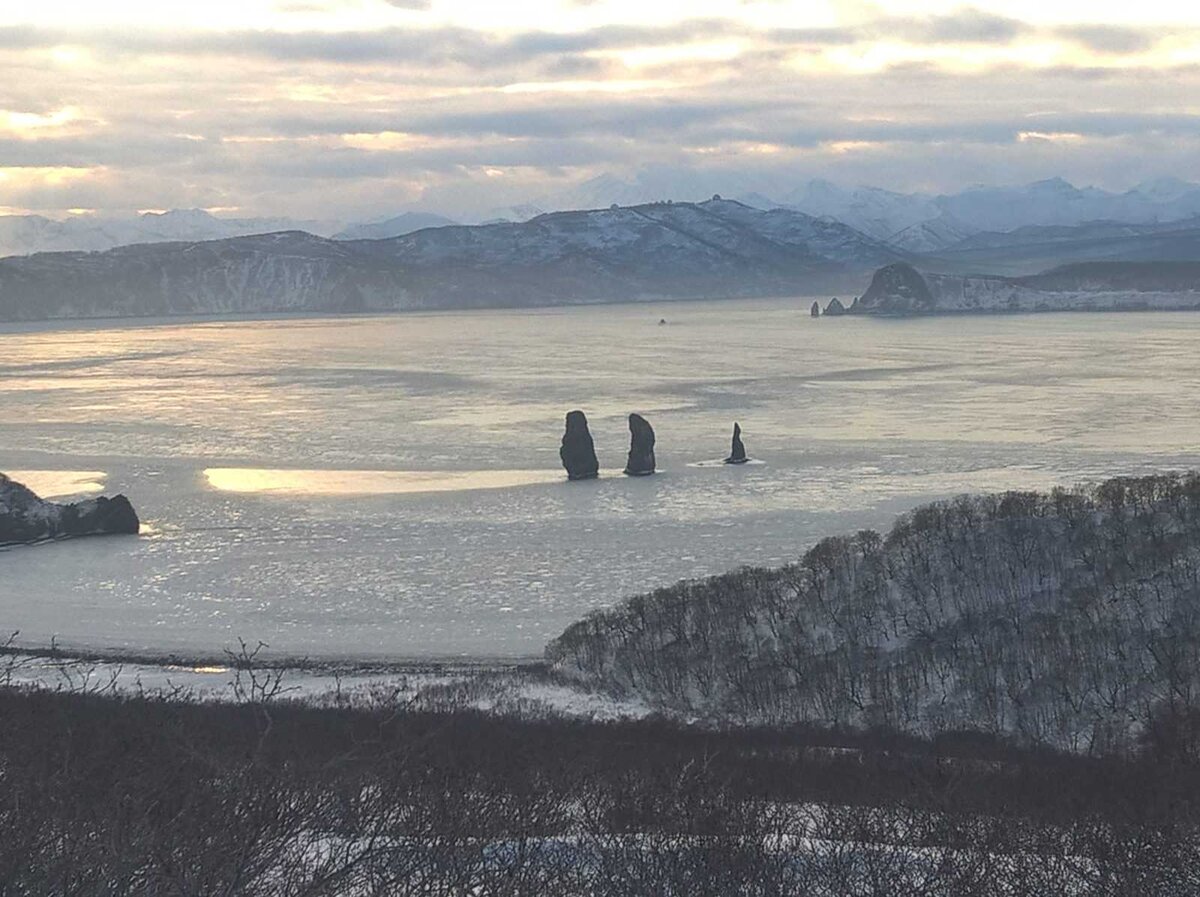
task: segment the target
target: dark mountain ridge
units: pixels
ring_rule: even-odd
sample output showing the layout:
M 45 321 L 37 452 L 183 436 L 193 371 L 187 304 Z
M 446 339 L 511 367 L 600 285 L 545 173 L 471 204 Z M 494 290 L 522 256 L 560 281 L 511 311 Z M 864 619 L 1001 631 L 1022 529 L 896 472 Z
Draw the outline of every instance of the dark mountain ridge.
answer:
M 922 265 L 925 269 L 946 273 L 971 273 L 980 271 L 1011 276 L 1035 274 L 1060 265 L 1087 261 L 1168 262 L 1185 260 L 1200 261 L 1200 217 L 1164 223 L 1132 223 L 1117 221 L 1097 221 L 1071 226 L 1026 226 L 1007 232 L 988 232 L 975 234 L 925 256 Z
M 907 256 L 844 225 L 783 209 L 764 211 L 717 198 L 705 203 L 669 203 L 542 215 L 527 222 L 429 228 L 385 240 L 330 240 L 295 231 L 209 241 L 137 245 L 96 253 L 47 253 L 0 259 L 0 320 L 219 313 L 354 312 L 782 295 L 862 288 L 874 268 Z

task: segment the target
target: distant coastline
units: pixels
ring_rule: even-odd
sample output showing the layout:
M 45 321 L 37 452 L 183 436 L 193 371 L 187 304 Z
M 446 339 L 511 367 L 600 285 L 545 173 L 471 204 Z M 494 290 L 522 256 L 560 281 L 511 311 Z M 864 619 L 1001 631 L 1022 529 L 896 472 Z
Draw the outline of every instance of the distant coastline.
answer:
M 866 292 L 850 308 L 848 313 L 884 317 L 951 314 L 1039 313 L 1057 311 L 1088 312 L 1157 310 L 1186 311 L 1200 309 L 1200 262 L 1118 262 L 1110 261 L 1063 265 L 1035 275 L 1012 277 L 992 275 L 963 275 L 923 272 L 903 262 L 879 268 Z

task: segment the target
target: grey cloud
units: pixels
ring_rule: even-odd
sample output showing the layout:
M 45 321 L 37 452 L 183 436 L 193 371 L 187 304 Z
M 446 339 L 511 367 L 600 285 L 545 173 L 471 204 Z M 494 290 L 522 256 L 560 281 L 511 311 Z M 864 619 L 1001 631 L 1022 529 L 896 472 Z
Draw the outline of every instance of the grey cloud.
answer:
M 779 110 L 779 104 L 770 101 L 701 99 L 687 101 L 667 99 L 610 99 L 587 102 L 561 102 L 530 107 L 419 114 L 404 120 L 404 130 L 427 135 L 470 137 L 492 135 L 515 137 L 565 137 L 581 134 L 614 135 L 634 137 L 668 133 L 679 134 L 698 124 L 710 124 L 736 116 L 759 115 Z
M 391 28 L 367 32 L 279 31 L 173 32 L 100 29 L 82 30 L 0 27 L 0 48 L 24 49 L 73 44 L 116 55 L 229 55 L 285 61 L 318 61 L 341 63 L 456 64 L 476 68 L 531 60 L 536 57 L 669 44 L 731 33 L 745 33 L 742 27 L 725 20 L 700 19 L 662 27 L 607 26 L 577 33 L 527 32 L 500 38 L 464 28 L 407 29 Z
M 450 149 L 424 148 L 368 151 L 349 147 L 325 148 L 301 145 L 272 145 L 232 148 L 228 153 L 216 154 L 197 160 L 196 170 L 212 173 L 237 173 L 289 178 L 341 181 L 365 178 L 383 178 L 427 172 L 446 172 L 465 167 L 521 167 L 550 168 L 613 164 L 625 165 L 635 163 L 645 151 L 601 140 L 559 139 L 515 143 L 510 141 L 478 142 Z
M 883 24 L 888 31 L 894 28 L 900 35 L 917 42 L 933 43 L 948 42 L 1007 43 L 1032 30 L 1031 26 L 1018 20 L 988 13 L 975 9 L 964 9 L 948 15 L 934 16 L 927 19 L 889 20 Z
M 438 64 L 478 69 L 507 64 L 529 63 L 530 59 L 684 43 L 733 36 L 768 45 L 796 46 L 842 44 L 896 35 L 911 41 L 929 43 L 948 41 L 1002 42 L 1011 40 L 1029 28 L 1014 20 L 965 9 L 955 14 L 925 18 L 890 18 L 848 28 L 755 30 L 729 19 L 692 19 L 665 26 L 607 25 L 579 32 L 534 31 L 499 37 L 463 28 L 391 28 L 367 32 L 277 31 L 178 32 L 102 29 L 83 30 L 0 27 L 0 49 L 26 49 L 76 43 L 110 55 L 227 55 L 271 60 L 344 64 L 390 63 L 399 65 Z
M 805 29 L 787 28 L 774 29 L 764 34 L 768 41 L 787 46 L 798 46 L 811 45 L 818 46 L 851 44 L 861 39 L 862 35 L 858 29 L 850 27 L 834 27 Z
M 316 206 L 356 212 L 355 203 L 385 202 L 389 189 L 410 196 L 424 184 L 446 196 L 480 197 L 513 189 L 515 198 L 536 199 L 547 181 L 579 178 L 603 170 L 629 171 L 648 164 L 766 172 L 813 165 L 811 172 L 898 185 L 906 178 L 953 179 L 976 165 L 1035 175 L 1075 173 L 1066 163 L 1077 157 L 1082 170 L 1114 170 L 1121 154 L 1138 169 L 1180 160 L 1200 145 L 1195 119 L 1175 111 L 1179 95 L 1200 90 L 1200 68 L 1149 69 L 1064 67 L 1032 70 L 1014 64 L 972 74 L 948 73 L 931 64 L 902 64 L 877 75 L 799 71 L 788 63 L 797 52 L 868 39 L 879 30 L 911 40 L 1008 41 L 1020 23 L 968 11 L 950 16 L 868 23 L 853 28 L 738 32 L 725 20 L 696 20 L 665 28 L 609 27 L 575 34 L 529 33 L 500 37 L 452 28 L 341 34 L 253 32 L 198 34 L 79 32 L 0 28 L 0 108 L 48 112 L 71 104 L 95 119 L 67 137 L 50 129 L 30 139 L 0 139 L 0 166 L 105 166 L 96 180 L 26 188 L 5 196 L 5 205 L 53 201 L 63 208 L 109 202 L 125 190 L 126 205 L 170 206 L 206 191 L 226 205 L 312 215 Z M 679 88 L 631 93 L 511 93 L 488 89 L 518 80 L 629 77 L 620 61 L 594 55 L 603 50 L 704 39 L 732 33 L 747 35 L 748 50 L 732 61 L 671 63 L 637 69 L 637 77 L 670 79 Z M 87 66 L 53 67 L 24 49 L 90 41 L 93 52 Z M 415 134 L 414 147 L 370 149 L 347 146 L 337 135 L 386 131 Z M 1017 142 L 1020 132 L 1078 132 L 1089 139 L 1079 144 Z M 335 102 L 309 101 L 293 88 L 315 84 L 329 88 Z M 504 184 L 523 178 L 521 187 L 499 186 L 475 174 L 485 167 L 505 168 Z M 830 141 L 865 141 L 864 149 L 838 154 L 823 146 Z M 743 152 L 750 143 L 777 143 L 784 151 L 773 156 Z M 136 54 L 155 55 L 153 68 L 136 65 Z M 275 142 L 234 142 L 238 137 L 281 137 Z M 1123 38 L 1106 32 L 1088 39 L 1113 43 Z
M 27 49 L 43 47 L 52 45 L 48 40 L 48 33 L 44 30 L 29 26 L 0 26 L 0 49 Z
M 120 167 L 143 166 L 150 168 L 208 155 L 213 152 L 213 145 L 206 141 L 196 141 L 165 136 L 130 136 L 114 134 L 83 136 L 49 137 L 36 140 L 0 139 L 0 167 L 66 167 L 83 168 L 103 165 Z
M 963 142 L 997 144 L 1010 143 L 1025 133 L 1071 133 L 1089 137 L 1109 137 L 1153 134 L 1183 136 L 1200 138 L 1200 124 L 1188 115 L 1150 115 L 1097 113 L 1037 116 L 1032 118 L 1022 116 L 957 122 L 951 121 L 898 123 L 885 121 L 875 122 L 848 121 L 815 123 L 803 128 L 780 130 L 774 134 L 774 139 L 791 146 L 814 146 L 827 141 L 848 141 L 924 143 Z
M 956 43 L 983 43 L 1006 44 L 1034 30 L 1030 25 L 1019 20 L 996 15 L 967 7 L 949 14 L 925 17 L 882 17 L 858 24 L 826 28 L 796 29 L 775 29 L 766 34 L 767 39 L 786 45 L 840 45 L 884 38 L 899 38 L 917 44 Z
M 1154 46 L 1166 35 L 1158 30 L 1108 25 L 1074 25 L 1055 29 L 1058 35 L 1097 51 L 1124 54 L 1146 50 Z

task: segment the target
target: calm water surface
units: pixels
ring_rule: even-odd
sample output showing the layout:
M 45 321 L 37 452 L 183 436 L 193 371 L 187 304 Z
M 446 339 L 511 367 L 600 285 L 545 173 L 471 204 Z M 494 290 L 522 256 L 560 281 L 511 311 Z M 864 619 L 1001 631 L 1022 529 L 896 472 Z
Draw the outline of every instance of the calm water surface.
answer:
M 822 535 L 868 526 L 886 527 L 898 512 L 928 498 L 970 490 L 1046 487 L 1109 475 L 1200 466 L 1200 314 L 1053 315 L 888 321 L 808 318 L 809 299 L 356 318 L 0 328 L 0 470 L 17 471 L 34 487 L 61 496 L 121 491 L 130 495 L 147 525 L 142 537 L 85 540 L 0 551 L 0 627 L 29 642 L 212 655 L 240 638 L 266 641 L 276 653 L 317 658 L 502 657 L 532 655 L 573 619 L 637 591 L 746 564 L 778 564 L 794 558 Z M 594 482 L 565 483 L 557 453 L 565 411 L 586 410 L 606 475 Z M 658 477 L 622 478 L 629 411 L 645 414 L 658 431 Z M 724 456 L 735 418 L 758 465 L 732 468 L 704 463 Z

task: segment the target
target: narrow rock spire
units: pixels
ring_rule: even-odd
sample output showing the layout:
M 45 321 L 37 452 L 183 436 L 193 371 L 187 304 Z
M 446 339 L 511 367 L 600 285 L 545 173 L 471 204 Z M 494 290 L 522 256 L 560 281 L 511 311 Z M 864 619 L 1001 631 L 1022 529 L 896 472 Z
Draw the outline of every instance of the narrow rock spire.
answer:
M 655 438 L 654 431 L 648 422 L 640 415 L 633 413 L 628 416 L 631 435 L 631 446 L 624 474 L 632 476 L 643 476 L 655 473 L 656 464 L 654 452 Z
M 733 431 L 731 453 L 723 462 L 727 464 L 745 464 L 748 460 L 743 443 L 741 439 L 741 429 L 739 424 L 735 421 Z
M 560 457 L 570 480 L 577 480 L 597 478 L 599 469 L 598 460 L 594 449 L 594 445 L 585 414 L 579 410 L 572 410 L 566 416 L 565 429 L 560 450 Z

